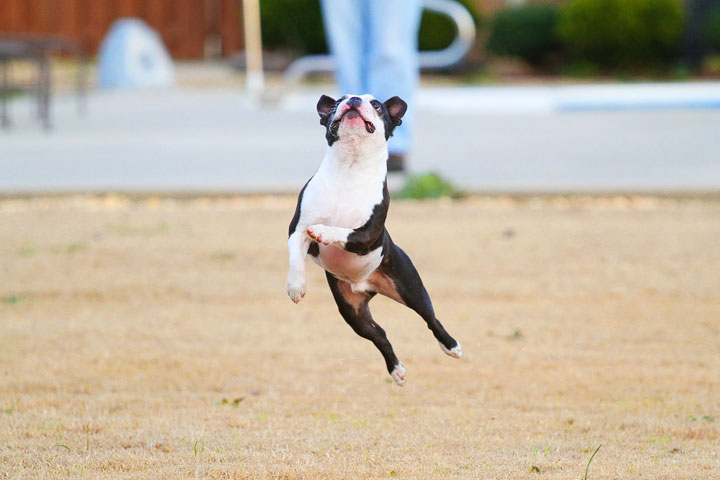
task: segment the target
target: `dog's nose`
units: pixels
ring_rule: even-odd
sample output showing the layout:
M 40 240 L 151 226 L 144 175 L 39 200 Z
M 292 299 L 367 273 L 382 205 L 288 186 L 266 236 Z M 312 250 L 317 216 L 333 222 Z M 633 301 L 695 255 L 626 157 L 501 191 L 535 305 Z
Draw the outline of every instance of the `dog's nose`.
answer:
M 360 97 L 354 96 L 356 97 L 352 97 L 348 100 L 347 105 L 352 108 L 356 108 L 360 107 L 362 103 L 362 99 Z

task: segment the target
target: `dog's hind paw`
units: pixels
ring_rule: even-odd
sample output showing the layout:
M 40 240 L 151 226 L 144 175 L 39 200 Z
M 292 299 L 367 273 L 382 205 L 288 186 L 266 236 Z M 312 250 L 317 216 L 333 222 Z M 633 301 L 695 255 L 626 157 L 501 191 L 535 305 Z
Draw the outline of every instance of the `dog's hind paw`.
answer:
M 444 346 L 441 342 L 438 342 L 440 347 L 443 352 L 449 356 L 457 359 L 461 358 L 462 354 L 462 347 L 460 343 L 456 341 L 457 345 L 456 346 L 449 349 Z
M 401 387 L 405 385 L 406 381 L 406 371 L 402 363 L 397 364 L 393 370 L 390 374 L 393 379 L 397 385 Z

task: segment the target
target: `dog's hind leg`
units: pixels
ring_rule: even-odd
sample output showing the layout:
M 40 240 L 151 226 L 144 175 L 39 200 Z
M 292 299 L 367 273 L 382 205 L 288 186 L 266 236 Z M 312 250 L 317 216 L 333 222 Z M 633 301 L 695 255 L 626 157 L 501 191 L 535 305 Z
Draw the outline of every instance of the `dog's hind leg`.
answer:
M 391 345 L 386 336 L 385 332 L 372 318 L 368 305 L 369 301 L 376 294 L 372 292 L 353 292 L 350 284 L 338 279 L 326 271 L 327 280 L 340 313 L 344 319 L 357 334 L 373 342 L 384 357 L 388 371 L 397 385 L 404 386 L 406 379 L 406 370 L 395 354 Z
M 393 243 L 388 250 L 388 254 L 379 268 L 371 277 L 371 282 L 378 293 L 393 299 L 409 307 L 421 316 L 439 343 L 441 350 L 448 355 L 454 358 L 460 358 L 462 354 L 462 347 L 445 329 L 435 315 L 434 309 L 430 298 L 417 271 L 406 253 Z

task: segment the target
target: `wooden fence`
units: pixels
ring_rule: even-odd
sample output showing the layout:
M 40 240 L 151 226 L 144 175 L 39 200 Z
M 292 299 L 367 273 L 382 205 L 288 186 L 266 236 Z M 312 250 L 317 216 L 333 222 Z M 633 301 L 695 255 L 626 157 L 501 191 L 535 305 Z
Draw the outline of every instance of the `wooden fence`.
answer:
M 161 35 L 172 56 L 178 58 L 200 58 L 210 55 L 229 55 L 243 49 L 241 17 L 241 0 L 0 0 L 0 34 L 18 33 L 46 34 L 67 36 L 80 42 L 90 54 L 96 53 L 101 42 L 113 21 L 125 17 L 138 17 L 144 20 Z

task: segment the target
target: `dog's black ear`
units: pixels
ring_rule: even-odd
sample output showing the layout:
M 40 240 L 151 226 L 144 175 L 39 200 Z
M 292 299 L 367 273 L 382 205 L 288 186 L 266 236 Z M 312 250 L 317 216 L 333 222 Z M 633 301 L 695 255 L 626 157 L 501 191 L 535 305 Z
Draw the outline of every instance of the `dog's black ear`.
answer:
M 336 100 L 326 95 L 322 95 L 319 100 L 317 104 L 317 111 L 320 117 L 320 125 L 326 125 L 328 119 L 336 103 Z
M 406 112 L 407 108 L 407 103 L 398 96 L 394 96 L 384 102 L 384 105 L 389 114 L 394 125 L 398 126 L 402 124 L 402 120 L 401 119 Z

